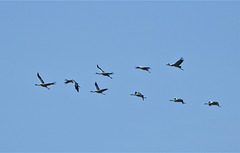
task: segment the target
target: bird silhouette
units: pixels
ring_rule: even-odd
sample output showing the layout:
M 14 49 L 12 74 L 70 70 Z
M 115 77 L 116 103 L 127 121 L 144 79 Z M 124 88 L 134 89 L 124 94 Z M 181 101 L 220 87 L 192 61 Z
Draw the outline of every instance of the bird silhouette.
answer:
M 185 70 L 183 69 L 182 69 L 181 65 L 180 67 L 181 63 L 185 60 L 181 57 L 178 61 L 172 64 L 169 63 L 165 65 L 177 67 L 181 69 L 181 70 Z
M 48 86 L 56 84 L 54 83 L 56 82 L 48 83 L 44 83 L 43 79 L 40 77 L 39 73 L 38 71 L 37 76 L 40 82 L 40 84 L 35 84 L 35 86 L 41 86 L 47 88 L 49 90 L 51 89 L 49 88 L 48 87 Z
M 95 74 L 106 76 L 112 79 L 112 78 L 113 77 L 109 76 L 113 74 L 113 72 L 104 72 L 97 64 L 97 68 L 101 71 L 101 73 L 97 73 Z
M 96 90 L 94 91 L 89 91 L 92 92 L 99 93 L 105 95 L 103 92 L 109 89 L 105 88 L 106 89 L 100 89 L 97 83 L 98 82 L 95 82 L 95 86 Z

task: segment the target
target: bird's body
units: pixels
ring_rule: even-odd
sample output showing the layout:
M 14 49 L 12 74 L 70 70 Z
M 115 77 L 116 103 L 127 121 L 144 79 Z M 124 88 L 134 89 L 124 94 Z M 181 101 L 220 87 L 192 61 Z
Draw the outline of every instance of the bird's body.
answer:
M 181 70 L 185 70 L 183 69 L 182 69 L 180 65 L 181 65 L 181 63 L 185 60 L 182 58 L 180 59 L 176 62 L 172 64 L 169 63 L 165 65 L 177 67 L 181 69 Z
M 214 101 L 210 101 L 210 99 L 208 103 L 205 103 L 205 105 L 210 105 L 208 106 L 215 105 L 221 107 L 218 102 Z
M 95 82 L 95 86 L 96 90 L 94 91 L 89 91 L 92 92 L 99 93 L 105 95 L 103 92 L 109 89 L 105 88 L 106 89 L 100 89 L 97 83 L 98 82 Z
M 135 91 L 135 92 L 136 93 L 132 94 L 129 95 L 134 96 L 141 97 L 143 100 L 147 98 L 143 96 L 145 95 L 143 95 L 139 92 Z
M 183 104 L 187 104 L 182 100 L 184 99 L 178 98 L 175 97 L 173 100 L 169 100 L 169 101 L 180 102 Z
M 79 91 L 79 87 L 80 87 L 76 81 L 72 79 L 73 80 L 69 80 L 65 79 L 65 84 L 69 83 L 73 83 L 75 88 L 77 91 L 78 93 Z
M 40 82 L 40 84 L 35 84 L 35 86 L 41 86 L 46 88 L 50 90 L 50 88 L 48 88 L 48 86 L 56 84 L 54 83 L 56 82 L 50 83 L 44 83 L 44 82 L 40 76 L 38 72 L 37 75 L 37 76 Z
M 139 69 L 140 69 L 150 72 L 148 73 L 152 73 L 149 71 L 150 67 L 144 66 L 137 66 L 134 68 Z
M 112 78 L 113 77 L 109 76 L 113 74 L 113 72 L 104 72 L 97 64 L 97 68 L 102 72 L 100 73 L 95 73 L 101 75 L 106 76 L 112 79 Z

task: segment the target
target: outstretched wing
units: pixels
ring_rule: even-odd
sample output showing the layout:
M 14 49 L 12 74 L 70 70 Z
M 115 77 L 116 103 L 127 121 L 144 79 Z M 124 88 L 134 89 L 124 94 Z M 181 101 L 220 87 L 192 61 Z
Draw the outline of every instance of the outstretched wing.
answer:
M 56 83 L 54 82 L 52 83 L 45 83 L 46 86 L 53 85 Z
M 75 88 L 77 91 L 78 93 L 79 91 L 79 85 L 77 84 L 75 84 Z
M 42 84 L 44 84 L 44 82 L 40 76 L 38 72 L 37 75 L 37 76 L 41 83 Z
M 179 66 L 180 66 L 180 65 L 184 60 L 182 57 L 181 59 L 177 61 L 174 65 Z
M 73 83 L 73 80 L 69 80 L 65 79 L 65 84 L 69 83 Z
M 103 73 L 104 72 L 97 64 L 97 68 Z
M 101 89 L 101 92 L 103 92 L 109 89 L 106 89 L 108 88 L 104 89 Z
M 76 81 L 74 79 L 73 81 L 76 91 L 77 90 L 78 93 L 79 91 L 79 87 L 80 87 Z
M 179 102 L 184 102 L 183 99 L 179 98 L 178 99 Z
M 98 84 L 95 82 L 95 86 L 96 90 L 99 90 Z

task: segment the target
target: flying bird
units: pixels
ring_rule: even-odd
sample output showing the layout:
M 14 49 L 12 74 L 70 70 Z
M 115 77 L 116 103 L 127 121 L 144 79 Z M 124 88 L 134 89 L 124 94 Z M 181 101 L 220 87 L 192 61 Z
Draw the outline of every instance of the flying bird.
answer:
M 182 100 L 184 99 L 178 98 L 175 97 L 173 100 L 169 100 L 169 101 L 180 102 L 183 104 L 187 104 Z
M 215 105 L 221 107 L 218 102 L 214 101 L 210 101 L 210 99 L 208 103 L 203 103 L 206 105 L 210 105 L 208 106 Z
M 145 95 L 143 95 L 139 92 L 135 91 L 135 92 L 136 93 L 132 94 L 129 95 L 134 96 L 141 97 L 143 100 L 147 98 L 143 96 Z
M 41 86 L 47 88 L 49 90 L 51 89 L 49 88 L 48 87 L 48 86 L 56 84 L 54 83 L 56 82 L 50 83 L 44 83 L 44 82 L 40 76 L 38 72 L 37 75 L 37 76 L 40 82 L 40 84 L 35 84 L 35 86 Z
M 95 82 L 95 86 L 96 90 L 94 91 L 89 91 L 91 92 L 100 93 L 104 95 L 105 95 L 103 92 L 109 89 L 105 88 L 106 89 L 100 89 L 97 83 L 98 82 Z
M 177 67 L 181 69 L 181 70 L 185 70 L 183 69 L 182 69 L 180 65 L 181 65 L 181 63 L 185 60 L 181 57 L 178 61 L 172 64 L 169 63 L 165 65 Z
M 95 73 L 101 75 L 106 76 L 112 79 L 112 78 L 113 77 L 109 76 L 113 74 L 113 72 L 104 72 L 97 64 L 97 68 L 102 72 L 100 73 Z
M 79 87 L 80 87 L 76 81 L 72 79 L 73 80 L 68 80 L 66 78 L 64 83 L 66 83 L 64 84 L 73 83 L 75 88 L 77 91 L 78 93 L 79 91 Z
M 140 69 L 150 72 L 148 73 L 152 73 L 149 71 L 150 67 L 144 66 L 137 66 L 134 68 L 139 69 Z

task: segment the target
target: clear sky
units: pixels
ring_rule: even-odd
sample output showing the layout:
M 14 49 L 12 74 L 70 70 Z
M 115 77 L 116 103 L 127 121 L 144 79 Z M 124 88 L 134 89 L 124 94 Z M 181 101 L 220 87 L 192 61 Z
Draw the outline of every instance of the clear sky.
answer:
M 57 152 L 61 151 L 70 152 L 167 152 L 240 152 L 240 103 L 239 99 L 240 83 L 239 61 L 240 53 L 240 2 L 175 2 L 156 1 L 148 2 L 138 1 L 126 2 L 97 1 L 59 2 L 0 2 L 0 64 L 1 72 L 0 131 L 0 151 L 5 152 L 11 151 L 26 152 Z M 38 71 L 45 82 L 52 82 L 56 81 L 56 85 L 50 86 L 51 90 L 33 85 L 39 82 L 36 75 Z M 97 63 L 105 71 L 114 72 L 113 79 L 95 74 L 98 70 Z M 105 95 L 88 92 L 95 89 L 94 84 L 95 80 L 101 88 L 109 88 Z M 182 57 L 186 60 L 182 63 L 183 71 L 177 68 L 166 66 L 167 63 L 173 63 Z M 64 84 L 64 79 L 75 79 L 81 87 L 78 94 L 72 84 Z M 130 96 L 134 91 L 139 91 L 148 98 L 144 101 L 138 97 Z M 135 69 L 137 65 L 150 66 L 152 73 Z M 210 100 L 217 100 L 222 107 L 203 105 Z M 170 102 L 174 97 L 182 98 L 187 104 Z

